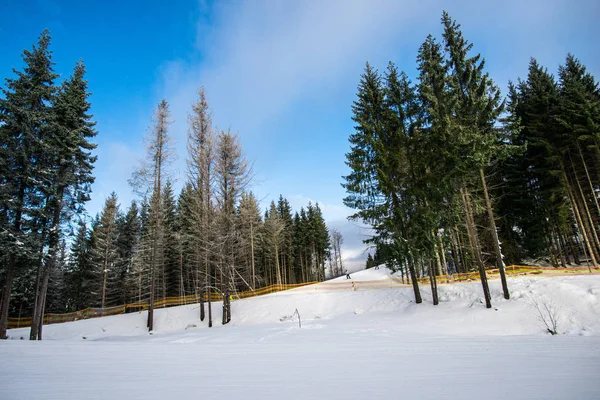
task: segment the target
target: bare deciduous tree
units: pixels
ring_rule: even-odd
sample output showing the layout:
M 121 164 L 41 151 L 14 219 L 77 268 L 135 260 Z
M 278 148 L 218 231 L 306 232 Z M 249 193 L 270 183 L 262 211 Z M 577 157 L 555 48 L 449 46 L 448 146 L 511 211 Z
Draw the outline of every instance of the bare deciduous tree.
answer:
M 558 335 L 558 326 L 561 320 L 561 310 L 551 299 L 545 296 L 530 296 L 531 306 L 535 309 L 538 319 L 543 323 L 549 333 L 553 335 Z

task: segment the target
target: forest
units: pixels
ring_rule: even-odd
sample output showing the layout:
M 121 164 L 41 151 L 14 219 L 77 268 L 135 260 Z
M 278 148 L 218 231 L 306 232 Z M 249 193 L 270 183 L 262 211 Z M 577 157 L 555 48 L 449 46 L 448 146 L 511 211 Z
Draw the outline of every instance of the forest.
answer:
M 208 318 L 211 325 L 211 292 L 224 298 L 223 324 L 230 320 L 229 293 L 252 290 L 271 285 L 320 281 L 346 273 L 341 252 L 342 234 L 328 228 L 318 203 L 294 210 L 282 195 L 263 211 L 252 190 L 254 173 L 237 133 L 215 128 L 206 92 L 200 87 L 188 113 L 185 181 L 176 183 L 168 168 L 174 156 L 171 113 L 167 99 L 157 103 L 145 141 L 145 157 L 129 180 L 139 199 L 127 205 L 120 204 L 117 192 L 110 195 L 99 213 L 90 218 L 84 209 L 93 192 L 96 130 L 83 60 L 76 64 L 70 77 L 59 82 L 52 59 L 50 32 L 44 31 L 35 45 L 22 53 L 24 67 L 5 79 L 0 102 L 0 338 L 6 337 L 8 316 L 32 316 L 30 340 L 41 339 L 44 313 L 65 313 L 89 307 L 105 308 L 130 302 L 149 302 L 148 329 L 153 330 L 153 303 L 158 299 L 194 294 L 208 299 Z M 597 81 L 574 55 L 569 54 L 555 75 L 531 58 L 527 76 L 510 83 L 505 97 L 487 71 L 484 58 L 462 34 L 461 25 L 443 12 L 441 41 L 429 34 L 416 53 L 417 76 L 412 79 L 391 61 L 382 74 L 367 62 L 351 109 L 354 126 L 346 159 L 349 173 L 342 178 L 347 195 L 343 203 L 355 212 L 350 218 L 371 227 L 367 268 L 385 264 L 413 286 L 416 304 L 422 302 L 418 278 L 428 277 L 434 305 L 438 303 L 436 276 L 477 271 L 487 308 L 492 306 L 486 271 L 497 268 L 501 276 L 504 298 L 511 298 L 504 266 L 519 263 L 548 263 L 557 268 L 573 265 L 596 269 L 600 258 L 600 149 L 600 91 Z
M 263 212 L 251 188 L 253 177 L 252 165 L 245 157 L 237 134 L 215 128 L 212 122 L 212 113 L 203 88 L 198 89 L 197 99 L 188 112 L 187 149 L 185 179 L 178 194 L 168 167 L 174 156 L 169 105 L 165 99 L 158 103 L 145 139 L 146 155 L 130 179 L 130 184 L 140 198 L 129 205 L 121 205 L 114 191 L 106 200 L 103 208 L 94 218 L 88 218 L 84 205 L 90 198 L 94 176 L 96 124 L 92 115 L 84 61 L 77 62 L 71 76 L 59 83 L 53 68 L 50 32 L 44 31 L 33 48 L 22 53 L 24 68 L 5 80 L 0 106 L 0 277 L 2 284 L 0 310 L 0 337 L 6 337 L 8 317 L 32 316 L 30 340 L 41 339 L 44 313 L 66 313 L 90 307 L 102 308 L 145 301 L 149 303 L 148 329 L 153 329 L 153 304 L 156 299 L 194 294 L 208 299 L 208 319 L 212 325 L 210 301 L 213 292 L 228 300 L 231 292 L 254 290 L 265 286 L 320 281 L 344 273 L 340 248 L 342 237 L 336 230 L 328 231 L 318 202 L 294 211 L 282 195 Z M 223 312 L 223 324 L 232 317 Z
M 429 34 L 418 50 L 416 59 L 418 75 L 414 84 L 393 62 L 381 73 L 367 63 L 352 108 L 355 131 L 350 137 L 351 148 L 346 157 L 350 171 L 343 183 L 348 195 L 343 202 L 355 211 L 352 218 L 367 223 L 375 233 L 368 241 L 377 251 L 367 261 L 368 267 L 384 263 L 412 280 L 416 303 L 422 302 L 417 277 L 429 276 L 434 304 L 438 304 L 436 276 L 478 270 L 487 308 L 492 306 L 485 270 L 498 269 L 501 276 L 504 298 L 510 297 L 504 265 L 518 263 L 548 263 L 557 268 L 575 264 L 597 269 L 600 254 L 598 193 L 600 189 L 600 91 L 595 79 L 575 56 L 568 54 L 556 77 L 532 58 L 526 77 L 510 83 L 505 98 L 486 70 L 485 60 L 463 35 L 459 24 L 444 11 L 441 19 L 442 40 Z

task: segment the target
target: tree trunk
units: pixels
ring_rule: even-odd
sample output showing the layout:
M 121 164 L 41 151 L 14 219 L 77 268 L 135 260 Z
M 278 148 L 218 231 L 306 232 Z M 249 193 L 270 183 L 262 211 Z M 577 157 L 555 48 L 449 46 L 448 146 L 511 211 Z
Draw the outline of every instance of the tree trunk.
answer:
M 42 340 L 42 333 L 44 322 L 45 307 L 47 302 L 47 294 L 49 282 L 49 268 L 46 273 L 42 282 L 41 295 L 41 299 L 40 297 L 41 303 L 39 309 L 37 327 L 37 340 Z
M 32 314 L 32 324 L 30 328 L 30 340 L 36 340 L 37 336 L 36 332 L 38 331 L 37 326 L 33 326 L 38 323 L 35 318 L 35 314 L 36 315 L 39 307 L 40 299 L 40 288 L 42 276 L 41 272 L 43 263 L 43 246 L 41 247 L 36 273 L 35 295 Z
M 150 333 L 153 329 L 153 323 L 154 303 L 155 281 L 155 269 L 154 262 L 152 262 L 151 267 L 151 286 L 149 302 L 148 307 L 148 317 L 147 324 L 148 330 Z
M 437 268 L 437 272 L 436 275 L 441 276 L 443 275 L 443 271 L 440 257 L 437 244 L 434 244 L 434 251 L 436 264 Z M 436 240 L 436 235 L 432 231 L 434 243 Z
M 555 269 L 559 267 L 557 258 L 552 239 L 549 236 L 547 230 L 546 231 L 544 237 L 545 242 L 548 249 L 550 253 L 551 261 L 552 265 Z
M 422 303 L 422 300 L 418 283 L 416 272 L 413 261 L 412 262 L 412 257 L 409 256 L 409 260 L 408 264 L 410 276 L 412 283 L 414 293 L 415 297 L 415 303 L 418 304 Z
M 500 274 L 502 285 L 504 298 L 508 300 L 510 297 L 509 289 L 508 288 L 504 262 L 500 246 L 500 243 L 497 231 L 493 209 L 488 192 L 487 185 L 483 168 L 480 168 L 480 175 L 484 191 L 484 194 L 489 221 L 494 243 L 494 247 L 497 259 L 497 264 Z
M 588 182 L 590 187 L 591 193 L 595 203 L 596 209 L 597 214 L 600 215 L 600 207 L 596 193 L 587 167 L 587 164 L 583 155 L 581 148 L 578 141 L 576 141 L 579 153 L 580 156 L 583 164 L 587 179 Z
M 211 300 L 212 294 L 212 281 L 213 283 L 212 274 L 212 267 L 209 263 L 208 270 L 208 322 L 208 328 L 212 327 L 212 298 Z
M 105 265 L 103 273 L 103 283 L 102 292 L 101 305 L 101 309 L 104 309 L 105 307 L 105 303 L 106 289 L 108 273 L 107 266 Z
M 430 282 L 432 293 L 433 302 L 434 306 L 439 304 L 437 288 L 437 284 L 436 275 L 434 271 L 433 263 L 432 259 L 429 264 L 430 266 L 429 268 Z M 439 261 L 439 256 L 438 259 Z
M 222 286 L 222 325 L 225 325 L 227 322 L 227 289 L 224 289 Z
M 252 284 L 252 290 L 256 290 L 255 271 L 255 260 L 254 251 L 253 230 L 253 225 L 251 220 L 250 223 L 250 231 L 251 251 L 251 264 Z
M 445 247 L 443 243 L 443 238 L 441 237 L 439 237 L 440 251 L 442 258 L 443 268 L 445 269 L 445 273 L 447 276 L 451 273 L 449 273 L 447 259 L 446 261 Z
M 226 288 L 227 309 L 227 318 L 226 320 L 228 324 L 231 320 L 231 299 L 230 290 Z
M 278 245 L 276 242 L 274 246 L 275 252 L 276 274 L 277 284 L 280 285 L 281 285 L 282 281 L 281 277 L 281 273 L 279 263 L 279 258 Z
M 466 245 L 463 245 L 464 240 L 461 238 L 461 234 L 460 230 L 456 227 L 456 240 L 459 252 L 460 259 L 462 270 L 461 272 L 465 273 L 470 271 L 472 266 L 472 258 L 468 258 L 465 254 L 467 249 L 465 249 Z M 467 232 L 467 237 L 470 241 L 470 238 Z
M 41 288 L 39 288 L 39 297 L 36 301 L 30 334 L 30 341 L 35 339 L 41 340 L 41 336 L 46 298 L 50 274 L 54 269 L 56 265 L 56 260 L 59 240 L 60 217 L 62 210 L 64 190 L 64 186 L 60 186 L 57 190 L 57 195 L 56 202 L 52 211 L 52 224 L 49 230 L 49 242 L 48 257 L 44 271 L 44 276 Z M 58 182 L 61 182 L 61 176 L 65 173 L 59 171 L 59 178 Z M 45 228 L 42 234 L 45 237 Z
M 16 260 L 14 255 L 11 255 L 7 267 L 6 272 L 5 285 L 2 298 L 2 303 L 0 307 L 0 339 L 7 339 L 8 316 L 9 306 L 9 302 L 11 294 L 15 271 Z
M 596 229 L 594 225 L 594 221 L 589 210 L 585 196 L 579 181 L 575 173 L 575 180 L 577 184 L 579 191 L 580 198 L 584 208 L 586 217 L 588 218 L 584 218 L 584 223 L 588 228 L 590 236 L 594 245 L 593 248 L 595 255 L 596 259 L 600 258 L 599 248 L 600 250 L 600 241 L 597 234 Z
M 491 297 L 487 280 L 485 269 L 481 255 L 480 250 L 477 231 L 476 228 L 468 190 L 464 187 L 460 189 L 463 193 L 463 202 L 466 215 L 468 235 L 471 245 L 478 267 L 486 304 L 486 308 L 491 308 Z
M 552 232 L 552 236 L 555 248 L 559 257 L 560 263 L 563 268 L 566 268 L 566 264 L 568 263 L 568 259 L 565 259 L 565 252 L 563 248 L 562 249 L 562 244 L 560 239 L 560 235 L 558 232 L 558 225 L 554 224 Z
M 575 264 L 580 265 L 579 254 L 579 247 L 577 243 L 574 243 L 574 240 L 571 233 L 570 235 L 566 236 L 565 234 L 565 240 L 567 244 L 567 245 L 570 250 L 573 260 Z
M 180 276 L 179 279 L 179 296 L 183 298 L 185 295 L 184 279 L 183 268 L 183 252 L 180 246 L 179 269 Z
M 200 315 L 200 321 L 204 321 L 205 317 L 204 297 L 204 292 L 203 288 L 201 288 L 199 294 Z
M 586 246 L 593 265 L 596 266 L 597 264 L 591 244 L 588 239 L 585 227 L 582 222 L 582 219 L 576 202 L 572 193 L 566 173 L 563 164 L 561 169 L 566 188 L 571 202 L 574 214 L 580 230 L 583 236 L 584 240 Z M 588 269 L 591 274 L 591 268 L 588 263 Z
M 452 248 L 452 257 L 454 264 L 456 273 L 460 273 L 459 255 L 458 251 L 458 247 L 456 243 L 455 235 L 453 230 L 451 230 L 450 233 L 450 237 Z
M 572 264 L 572 259 L 574 264 L 574 262 L 572 249 L 571 249 L 569 244 L 564 235 L 559 227 L 557 227 L 557 232 L 558 238 L 561 244 L 561 248 L 562 248 L 565 254 L 565 261 L 567 265 Z

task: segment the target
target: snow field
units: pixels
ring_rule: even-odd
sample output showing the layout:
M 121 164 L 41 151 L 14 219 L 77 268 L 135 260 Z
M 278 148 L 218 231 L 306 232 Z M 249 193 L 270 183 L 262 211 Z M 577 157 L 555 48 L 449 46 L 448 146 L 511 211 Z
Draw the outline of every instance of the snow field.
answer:
M 0 399 L 181 399 L 198 398 L 225 399 L 234 398 L 255 399 L 396 399 L 600 399 L 600 385 L 597 378 L 600 369 L 600 275 L 553 278 L 527 276 L 509 279 L 512 299 L 503 300 L 499 281 L 490 281 L 493 309 L 485 309 L 480 283 L 439 285 L 441 304 L 433 307 L 428 286 L 422 285 L 424 304 L 414 304 L 411 287 L 371 290 L 331 289 L 330 282 L 232 302 L 232 322 L 224 327 L 220 323 L 220 303 L 213 303 L 214 327 L 208 330 L 206 320 L 200 323 L 198 304 L 155 310 L 155 332 L 150 336 L 146 331 L 146 313 L 135 313 L 45 326 L 43 342 L 30 342 L 19 338 L 28 336 L 28 329 L 9 330 L 11 340 L 0 343 Z M 553 302 L 560 311 L 559 336 L 549 336 L 531 304 L 531 297 Z M 389 279 L 389 271 L 381 268 L 351 274 L 358 287 L 361 281 Z M 297 307 L 302 319 L 302 329 L 292 315 Z M 348 286 L 352 284 L 343 277 L 336 282 Z

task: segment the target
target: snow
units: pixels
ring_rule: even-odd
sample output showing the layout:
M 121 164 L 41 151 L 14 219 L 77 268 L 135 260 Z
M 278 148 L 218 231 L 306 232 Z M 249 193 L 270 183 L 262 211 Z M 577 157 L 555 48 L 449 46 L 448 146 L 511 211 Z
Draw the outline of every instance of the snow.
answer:
M 499 281 L 490 281 L 493 309 L 485 309 L 479 283 L 439 285 L 440 305 L 432 306 L 429 288 L 422 284 L 424 304 L 414 305 L 411 288 L 392 283 L 389 271 L 383 268 L 351 273 L 352 281 L 342 277 L 332 281 L 232 303 L 232 323 L 220 325 L 220 303 L 213 304 L 214 328 L 199 320 L 198 304 L 155 310 L 155 331 L 151 336 L 145 331 L 146 313 L 135 313 L 46 326 L 42 343 L 17 339 L 28 336 L 28 329 L 9 330 L 10 340 L 0 342 L 0 399 L 173 399 L 204 398 L 285 399 L 328 398 L 334 399 L 397 398 L 444 399 L 600 399 L 600 390 L 597 375 L 600 370 L 600 275 L 543 278 L 536 276 L 509 278 L 512 300 L 503 300 Z M 559 336 L 549 336 L 531 304 L 531 298 L 553 301 L 560 309 Z M 367 289 L 369 282 L 387 282 L 391 285 Z M 302 319 L 301 329 L 293 315 L 297 307 Z

